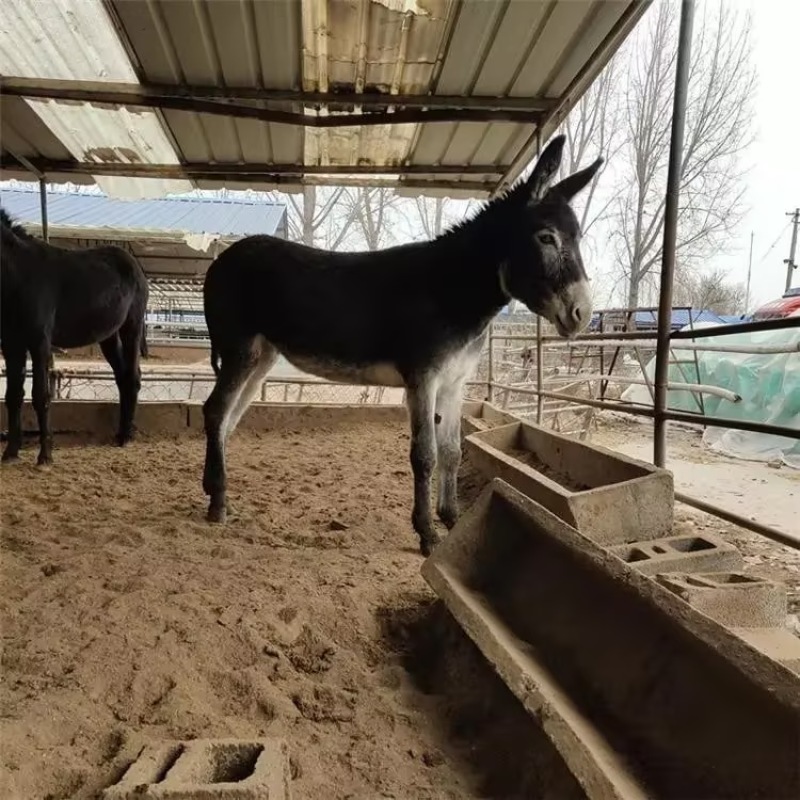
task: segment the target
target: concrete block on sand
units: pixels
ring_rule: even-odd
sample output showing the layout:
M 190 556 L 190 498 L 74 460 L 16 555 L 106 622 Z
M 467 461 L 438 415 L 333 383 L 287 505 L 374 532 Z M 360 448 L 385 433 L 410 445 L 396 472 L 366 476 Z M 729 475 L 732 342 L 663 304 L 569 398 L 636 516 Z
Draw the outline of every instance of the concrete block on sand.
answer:
M 734 571 L 742 569 L 744 565 L 743 558 L 736 547 L 713 535 L 705 533 L 701 536 L 674 536 L 610 547 L 609 551 L 643 574 L 651 576 L 661 573 L 675 572 L 686 573 L 718 571 Z
M 656 580 L 693 606 L 697 610 L 728 627 L 783 627 L 787 614 L 787 597 L 785 587 L 769 580 L 736 572 L 714 572 L 690 574 L 677 573 L 656 575 Z
M 103 800 L 290 800 L 290 773 L 286 743 L 280 739 L 241 740 L 236 739 L 210 739 L 154 744 L 146 747 L 117 783 L 104 789 Z
M 471 460 L 489 479 L 500 478 L 562 519 L 575 529 L 603 546 L 653 539 L 667 535 L 672 530 L 674 511 L 674 487 L 672 473 L 603 448 L 585 443 L 527 422 L 518 421 L 474 433 L 465 439 L 465 447 Z

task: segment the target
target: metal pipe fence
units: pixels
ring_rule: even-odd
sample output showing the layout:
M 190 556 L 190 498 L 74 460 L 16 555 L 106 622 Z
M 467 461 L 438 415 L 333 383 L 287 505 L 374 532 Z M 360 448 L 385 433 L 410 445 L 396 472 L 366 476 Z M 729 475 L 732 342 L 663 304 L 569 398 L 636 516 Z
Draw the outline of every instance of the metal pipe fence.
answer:
M 497 343 L 527 342 L 536 349 L 537 380 L 522 383 L 499 379 L 494 368 L 507 362 L 496 357 L 489 359 L 490 370 L 487 379 L 487 393 L 499 398 L 504 409 L 512 406 L 536 409 L 537 422 L 541 423 L 545 401 L 558 401 L 566 406 L 605 410 L 657 420 L 662 426 L 671 421 L 686 423 L 704 427 L 716 427 L 774 435 L 800 440 L 800 430 L 779 425 L 711 416 L 700 410 L 697 414 L 666 408 L 666 396 L 663 408 L 610 399 L 568 394 L 562 389 L 579 387 L 594 381 L 625 384 L 646 383 L 653 399 L 653 388 L 648 380 L 612 375 L 613 361 L 607 373 L 571 373 L 550 375 L 549 383 L 563 390 L 554 391 L 544 386 L 544 349 L 571 354 L 560 358 L 562 364 L 576 350 L 582 348 L 604 354 L 606 347 L 618 352 L 629 349 L 637 351 L 639 366 L 645 372 L 640 350 L 656 353 L 659 346 L 666 348 L 667 364 L 671 350 L 685 350 L 694 352 L 769 353 L 794 353 L 800 351 L 797 345 L 763 347 L 740 345 L 717 345 L 685 341 L 733 334 L 765 332 L 800 327 L 800 319 L 795 317 L 672 332 L 659 343 L 656 331 L 625 331 L 586 333 L 567 343 L 558 336 L 541 335 L 541 324 L 537 325 L 536 333 L 491 332 L 488 338 L 490 354 Z M 800 550 L 800 542 L 778 530 L 687 494 L 676 492 L 676 500 L 726 520 L 786 546 Z M 665 380 L 665 389 L 689 391 L 698 395 L 727 395 L 732 393 L 696 382 L 674 383 Z M 535 398 L 535 405 L 513 400 L 514 396 Z M 530 348 L 518 347 L 513 352 L 523 354 Z M 726 398 L 736 402 L 736 395 Z

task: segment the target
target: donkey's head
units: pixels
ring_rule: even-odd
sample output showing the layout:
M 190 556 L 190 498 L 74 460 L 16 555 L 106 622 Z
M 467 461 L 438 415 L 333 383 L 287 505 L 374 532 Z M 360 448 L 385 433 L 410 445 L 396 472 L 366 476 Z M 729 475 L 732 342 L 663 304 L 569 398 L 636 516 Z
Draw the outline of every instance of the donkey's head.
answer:
M 530 310 L 543 316 L 553 323 L 561 336 L 576 335 L 588 325 L 592 312 L 591 294 L 579 247 L 581 235 L 579 223 L 570 203 L 573 197 L 590 183 L 602 163 L 600 158 L 590 166 L 551 186 L 551 182 L 560 165 L 565 138 L 563 134 L 553 139 L 539 158 L 530 177 L 512 191 L 507 201 L 519 204 L 518 211 L 524 220 L 500 273 L 502 287 L 508 295 L 523 302 Z

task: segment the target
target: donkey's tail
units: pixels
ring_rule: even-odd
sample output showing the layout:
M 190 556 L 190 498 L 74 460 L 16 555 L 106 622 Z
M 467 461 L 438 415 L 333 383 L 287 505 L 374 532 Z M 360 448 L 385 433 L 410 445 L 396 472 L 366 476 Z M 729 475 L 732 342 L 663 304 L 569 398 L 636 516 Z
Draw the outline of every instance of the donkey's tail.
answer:
M 219 349 L 214 346 L 212 341 L 211 348 L 211 353 L 210 357 L 211 365 L 215 375 L 218 377 L 220 373 L 220 356 Z
M 140 356 L 143 358 L 147 358 L 149 355 L 149 350 L 146 337 L 146 326 L 144 322 L 142 324 L 142 334 L 140 340 Z

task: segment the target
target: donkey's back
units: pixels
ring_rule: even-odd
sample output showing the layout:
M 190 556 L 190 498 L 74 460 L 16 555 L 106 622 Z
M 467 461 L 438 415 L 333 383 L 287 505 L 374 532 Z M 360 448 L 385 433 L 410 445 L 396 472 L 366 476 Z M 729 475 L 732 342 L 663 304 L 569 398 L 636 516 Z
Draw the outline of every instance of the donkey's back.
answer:
M 376 252 L 331 252 L 266 236 L 252 236 L 235 243 L 217 258 L 207 272 L 204 287 L 204 310 L 213 349 L 223 353 L 260 334 L 292 362 L 312 356 L 317 360 L 360 366 L 382 361 L 401 361 L 405 351 L 419 346 L 434 347 L 441 330 L 437 311 L 454 287 L 429 268 L 430 249 L 411 244 Z M 306 363 L 303 368 L 320 375 L 319 368 Z

